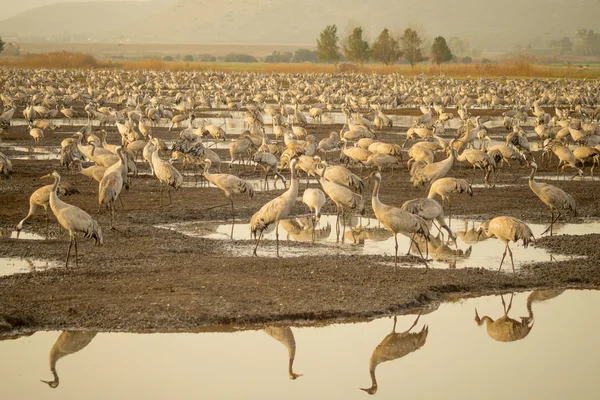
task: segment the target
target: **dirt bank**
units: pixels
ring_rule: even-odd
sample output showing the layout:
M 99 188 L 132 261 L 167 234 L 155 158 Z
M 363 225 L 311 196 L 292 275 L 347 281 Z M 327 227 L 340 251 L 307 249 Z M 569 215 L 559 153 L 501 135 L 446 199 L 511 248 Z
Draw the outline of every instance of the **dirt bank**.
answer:
M 599 235 L 563 236 L 539 240 L 538 245 L 559 253 L 588 256 L 582 259 L 525 266 L 519 274 L 491 272 L 483 269 L 464 269 L 430 270 L 427 274 L 414 257 L 403 258 L 403 263 L 415 263 L 415 267 L 394 270 L 391 257 L 353 255 L 327 250 L 317 256 L 285 258 L 251 257 L 251 241 L 227 242 L 190 237 L 154 226 L 169 223 L 202 220 L 229 220 L 229 207 L 210 208 L 227 203 L 223 193 L 217 188 L 185 188 L 173 193 L 173 206 L 159 208 L 159 185 L 155 178 L 145 175 L 135 178 L 129 191 L 123 194 L 125 209 L 117 208 L 116 231 L 108 231 L 109 217 L 105 212 L 97 214 L 97 184 L 88 185 L 87 177 L 64 172 L 64 179 L 78 187 L 81 193 L 65 200 L 86 210 L 104 227 L 105 246 L 95 249 L 87 239 L 79 242 L 79 267 L 61 268 L 0 278 L 0 330 L 84 328 L 88 329 L 177 331 L 193 329 L 209 324 L 246 324 L 288 320 L 321 320 L 334 318 L 368 317 L 405 310 L 436 300 L 501 291 L 557 287 L 575 287 L 596 288 L 600 286 Z M 548 222 L 548 211 L 528 188 L 525 178 L 529 171 L 515 166 L 510 172 L 502 171 L 497 184 L 518 184 L 510 187 L 475 188 L 472 200 L 462 195 L 453 199 L 453 214 L 479 219 L 502 215 L 510 215 L 532 222 Z M 15 172 L 9 181 L 0 181 L 0 228 L 9 230 L 28 213 L 28 198 L 32 191 L 44 184 L 38 178 L 58 167 L 58 161 L 13 160 Z M 48 240 L 0 239 L 0 256 L 29 257 L 64 262 L 69 238 L 53 219 L 48 228 Z M 600 217 L 600 181 L 566 181 L 559 184 L 577 200 L 578 217 L 566 216 L 565 221 L 573 223 Z M 408 172 L 402 169 L 391 179 L 388 171 L 384 175 L 381 199 L 386 203 L 399 205 L 406 199 L 424 196 L 424 189 L 414 189 L 408 181 Z M 282 191 L 256 193 L 253 199 L 236 196 L 236 217 L 246 221 L 267 201 Z M 28 143 L 25 127 L 11 127 L 4 141 Z M 39 212 L 26 225 L 27 230 L 45 234 L 43 213 Z M 63 127 L 47 138 L 44 145 L 56 145 L 75 128 Z M 339 126 L 333 125 L 316 128 L 317 140 Z M 555 173 L 555 163 L 548 168 L 540 162 L 539 175 Z M 471 170 L 457 168 L 451 175 L 470 178 Z M 267 243 L 258 250 L 263 255 L 274 251 L 274 243 Z M 313 246 L 309 243 L 283 244 L 283 255 L 289 246 Z M 303 203 L 298 203 L 293 211 L 298 214 L 306 213 Z M 159 129 L 156 135 L 167 138 L 177 135 Z M 401 137 L 387 133 L 383 138 L 398 142 Z M 242 256 L 232 257 L 230 248 L 236 248 Z M 20 152 L 6 151 L 12 157 Z M 326 212 L 335 212 L 329 205 Z

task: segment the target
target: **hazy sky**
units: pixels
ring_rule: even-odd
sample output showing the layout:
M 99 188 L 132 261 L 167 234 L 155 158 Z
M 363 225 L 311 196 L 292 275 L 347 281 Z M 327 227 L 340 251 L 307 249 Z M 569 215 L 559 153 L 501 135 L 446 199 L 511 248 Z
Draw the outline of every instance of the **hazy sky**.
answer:
M 529 48 L 540 49 L 547 48 L 549 41 L 567 36 L 573 39 L 578 28 L 595 29 L 600 11 L 600 2 L 596 0 L 506 0 L 499 2 L 475 0 L 462 0 L 458 3 L 435 0 L 306 0 L 222 0 L 217 2 L 210 0 L 137 0 L 143 4 L 125 4 L 107 7 L 103 4 L 110 0 L 0 0 L 2 4 L 0 20 L 9 19 L 0 25 L 0 35 L 14 41 L 45 38 L 52 40 L 79 41 L 84 40 L 113 42 L 117 40 L 137 42 L 224 44 L 240 43 L 314 46 L 320 31 L 327 25 L 337 24 L 340 37 L 344 36 L 350 21 L 363 26 L 368 40 L 374 40 L 383 27 L 399 32 L 414 24 L 422 26 L 426 37 L 441 35 L 447 38 L 457 37 L 469 40 L 470 47 L 494 52 Z M 63 2 L 62 6 L 37 8 Z M 64 4 L 78 2 L 78 8 Z M 30 9 L 35 9 L 30 12 L 14 16 Z
M 104 1 L 121 1 L 119 0 L 2 0 L 2 10 L 0 20 L 9 18 L 17 14 L 32 8 L 59 3 L 76 2 Z M 135 1 L 142 1 L 140 2 L 151 1 L 149 0 L 132 0 Z

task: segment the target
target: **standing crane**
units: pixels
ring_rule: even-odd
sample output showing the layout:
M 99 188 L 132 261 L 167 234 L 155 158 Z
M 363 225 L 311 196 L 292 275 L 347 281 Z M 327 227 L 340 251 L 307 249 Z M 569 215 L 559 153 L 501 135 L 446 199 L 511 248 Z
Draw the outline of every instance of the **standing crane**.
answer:
M 152 166 L 154 170 L 154 173 L 160 182 L 160 188 L 161 194 L 160 201 L 160 205 L 163 206 L 163 183 L 167 185 L 169 200 L 169 204 L 172 204 L 170 189 L 172 186 L 177 191 L 183 182 L 183 177 L 179 171 L 169 163 L 161 159 L 158 154 L 159 143 L 157 139 L 153 138 L 151 141 L 153 143 L 153 147 L 148 150 L 152 152 L 151 156 Z
M 337 239 L 339 240 L 340 229 L 339 228 L 339 218 L 341 213 L 343 222 L 342 241 L 344 241 L 345 223 L 345 207 L 358 210 L 362 216 L 365 211 L 364 202 L 362 196 L 356 193 L 344 186 L 330 181 L 326 177 L 326 172 L 328 165 L 325 161 L 321 161 L 323 168 L 322 175 L 320 179 L 320 183 L 324 191 L 332 200 L 336 206 L 336 229 Z
M 298 184 L 295 166 L 297 162 L 297 158 L 293 157 L 290 163 L 291 178 L 290 179 L 290 186 L 287 191 L 267 203 L 257 212 L 252 217 L 250 223 L 251 234 L 256 238 L 256 244 L 253 253 L 254 257 L 257 255 L 256 251 L 264 232 L 270 224 L 275 223 L 276 229 L 276 239 L 277 257 L 279 257 L 279 236 L 278 229 L 280 220 L 287 217 L 290 213 L 296 201 L 298 194 Z
M 35 190 L 31 195 L 29 201 L 29 211 L 26 217 L 19 222 L 16 227 L 17 237 L 18 238 L 25 222 L 32 216 L 33 216 L 38 206 L 40 206 L 44 208 L 46 222 L 46 226 L 49 221 L 48 210 L 50 194 L 51 194 L 53 187 L 52 183 Z M 66 196 L 78 193 L 80 192 L 73 186 L 65 182 L 57 188 L 60 194 Z M 49 175 L 45 176 L 49 178 Z
M 542 235 L 550 231 L 550 237 L 553 233 L 553 225 L 561 216 L 561 210 L 571 210 L 576 217 L 576 206 L 573 197 L 558 187 L 545 183 L 535 181 L 535 174 L 537 170 L 537 165 L 534 161 L 529 164 L 532 168 L 529 180 L 529 187 L 540 200 L 550 208 L 551 214 L 551 222 L 549 227 L 542 234 Z M 558 213 L 558 214 L 555 220 L 554 216 L 555 209 Z
M 124 184 L 122 173 L 120 168 L 116 168 L 110 167 L 106 172 L 99 185 L 98 199 L 99 205 L 99 212 L 101 206 L 105 206 L 110 211 L 111 217 L 111 230 L 115 229 L 114 224 L 115 202 L 118 199 Z M 125 167 L 125 177 L 126 175 L 126 163 L 124 162 L 122 149 L 119 145 L 117 152 L 120 159 L 119 163 Z
M 228 198 L 231 204 L 232 220 L 232 225 L 230 238 L 233 239 L 234 220 L 234 207 L 232 195 L 235 193 L 247 193 L 251 199 L 254 195 L 254 191 L 251 184 L 247 181 L 241 179 L 235 175 L 220 173 L 222 174 L 211 174 L 209 170 L 212 164 L 211 159 L 205 159 L 205 167 L 203 175 L 210 183 L 216 186 L 224 192 L 226 197 Z
M 376 217 L 386 228 L 394 234 L 395 246 L 395 265 L 397 268 L 398 260 L 398 247 L 397 234 L 401 233 L 409 237 L 412 243 L 416 245 L 422 260 L 428 270 L 428 265 L 412 235 L 416 234 L 420 234 L 424 236 L 426 240 L 426 248 L 428 248 L 429 230 L 426 221 L 422 218 L 396 207 L 390 206 L 382 203 L 379 199 L 379 192 L 381 181 L 381 174 L 378 172 L 374 172 L 369 177 L 375 181 L 372 197 L 372 207 Z
M 452 167 L 456 156 L 456 148 L 453 146 L 455 139 L 450 142 L 449 148 L 451 152 L 450 156 L 441 161 L 428 164 L 418 162 L 414 164 L 411 170 L 411 181 L 415 187 L 426 184 L 430 185 L 438 179 L 445 177 Z
M 437 220 L 437 222 L 440 233 L 442 228 L 446 230 L 450 239 L 456 243 L 456 236 L 448 226 L 445 221 L 445 218 L 442 206 L 434 199 L 424 198 L 419 198 L 415 199 L 409 200 L 402 204 L 401 209 L 407 211 L 412 214 L 419 216 L 427 221 L 431 221 L 434 225 Z
M 473 191 L 471 185 L 466 180 L 450 177 L 444 177 L 433 182 L 430 186 L 428 197 L 433 200 L 437 194 L 442 198 L 442 207 L 447 200 L 449 211 L 449 217 L 451 220 L 451 208 L 450 193 L 467 193 L 471 198 L 473 195 Z
M 302 202 L 308 206 L 311 212 L 313 238 L 312 238 L 314 243 L 315 237 L 316 224 L 320 221 L 321 214 L 321 210 L 326 200 L 325 195 L 322 190 L 314 188 L 309 188 L 304 191 Z
M 65 267 L 68 268 L 68 263 L 71 250 L 74 244 L 75 250 L 75 255 L 76 267 L 78 264 L 77 243 L 77 239 L 75 235 L 78 232 L 83 232 L 85 238 L 93 238 L 95 241 L 95 245 L 103 245 L 102 231 L 98 223 L 91 218 L 89 214 L 77 207 L 64 202 L 58 198 L 57 191 L 61 178 L 57 172 L 53 171 L 50 175 L 54 177 L 55 181 L 53 185 L 49 200 L 50 206 L 54 214 L 61 226 L 69 231 L 70 238 Z
M 494 236 L 504 243 L 506 245 L 498 271 L 500 271 L 507 252 L 508 251 L 510 255 L 513 272 L 515 272 L 512 252 L 509 246 L 510 241 L 516 242 L 521 239 L 525 248 L 527 248 L 532 239 L 535 243 L 535 238 L 530 228 L 523 222 L 516 218 L 508 216 L 500 216 L 487 221 L 477 229 L 478 236 L 484 235 L 489 238 Z

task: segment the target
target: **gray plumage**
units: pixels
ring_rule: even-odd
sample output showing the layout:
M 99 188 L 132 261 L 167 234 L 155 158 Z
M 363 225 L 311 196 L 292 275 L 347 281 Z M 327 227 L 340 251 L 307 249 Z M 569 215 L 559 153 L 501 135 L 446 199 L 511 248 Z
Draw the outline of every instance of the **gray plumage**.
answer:
M 535 174 L 537 170 L 537 164 L 533 161 L 530 165 L 532 169 L 529 179 L 529 187 L 540 200 L 550 208 L 551 214 L 551 223 L 549 228 L 541 234 L 545 234 L 549 229 L 552 236 L 552 225 L 560 218 L 562 210 L 571 210 L 575 216 L 576 214 L 576 205 L 573 197 L 558 187 L 545 183 L 535 181 Z M 554 211 L 559 212 L 555 220 L 554 216 Z
M 488 238 L 494 236 L 506 245 L 498 271 L 501 269 L 507 250 L 510 255 L 513 272 L 515 271 L 513 257 L 509 245 L 510 241 L 516 242 L 521 239 L 525 248 L 527 248 L 530 243 L 535 240 L 534 236 L 530 228 L 522 221 L 516 218 L 508 216 L 500 216 L 485 222 L 478 230 L 478 235 L 485 234 Z

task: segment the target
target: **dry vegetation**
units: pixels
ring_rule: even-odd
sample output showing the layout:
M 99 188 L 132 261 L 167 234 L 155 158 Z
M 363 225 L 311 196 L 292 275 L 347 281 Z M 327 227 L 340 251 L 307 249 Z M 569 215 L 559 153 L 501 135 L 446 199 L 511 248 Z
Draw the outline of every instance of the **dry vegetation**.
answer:
M 130 69 L 179 70 L 183 71 L 196 70 L 205 70 L 229 72 L 238 71 L 249 71 L 271 73 L 333 73 L 337 70 L 332 64 L 292 63 L 223 63 L 166 61 L 156 58 L 138 61 L 101 61 L 89 54 L 60 51 L 55 52 L 35 54 L 22 57 L 6 58 L 0 59 L 0 66 L 20 68 L 115 68 Z M 595 78 L 600 77 L 600 67 L 585 68 L 570 66 L 556 66 L 535 64 L 523 58 L 503 60 L 499 62 L 463 64 L 444 64 L 439 66 L 428 64 L 420 64 L 412 68 L 408 65 L 397 65 L 387 66 L 379 64 L 367 64 L 356 68 L 359 72 L 384 74 L 397 73 L 407 76 L 417 75 L 423 73 L 427 75 L 436 75 L 442 73 L 448 76 L 457 77 L 479 76 L 494 77 L 543 77 L 558 78 L 562 77 L 579 78 Z

